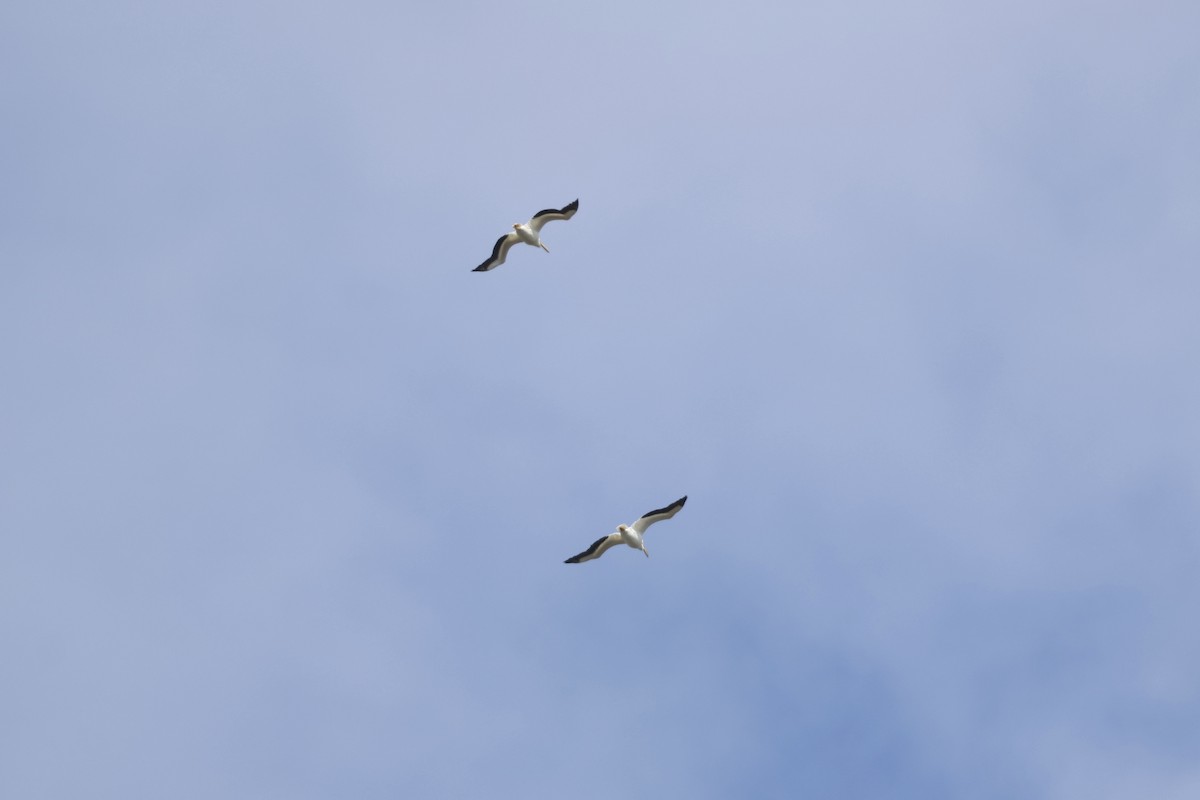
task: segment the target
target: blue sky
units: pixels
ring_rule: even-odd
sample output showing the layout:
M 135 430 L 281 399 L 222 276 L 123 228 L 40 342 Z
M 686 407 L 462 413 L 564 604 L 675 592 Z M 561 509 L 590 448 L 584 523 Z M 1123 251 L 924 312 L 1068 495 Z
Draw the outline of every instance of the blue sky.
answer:
M 381 4 L 15 2 L 0 11 L 0 575 L 0 795 L 17 798 L 634 797 L 1191 798 L 1200 793 L 1200 587 L 1200 319 L 1200 56 L 1194 3 L 945 3 Z M 578 567 L 561 563 L 602 534 L 686 493 L 688 507 L 649 534 L 650 560 L 625 548 Z M 509 224 L 579 197 L 579 214 L 543 230 L 552 253 L 521 247 L 494 273 L 471 273 Z

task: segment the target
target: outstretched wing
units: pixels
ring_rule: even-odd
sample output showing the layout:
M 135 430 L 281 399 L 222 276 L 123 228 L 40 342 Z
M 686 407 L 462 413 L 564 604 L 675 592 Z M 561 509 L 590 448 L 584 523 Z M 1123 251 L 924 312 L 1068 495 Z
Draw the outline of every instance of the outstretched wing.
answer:
M 613 546 L 621 542 L 621 537 L 619 533 L 614 533 L 596 540 L 587 550 L 564 561 L 564 563 L 579 563 L 599 558 L 602 555 Z
M 488 271 L 504 263 L 507 254 L 512 245 L 518 241 L 518 235 L 513 231 L 501 236 L 496 242 L 490 257 L 472 271 Z
M 678 500 L 666 507 L 649 512 L 633 523 L 630 527 L 639 534 L 644 534 L 647 528 L 656 522 L 673 517 L 684 505 L 687 499 L 687 495 Z
M 540 232 L 541 228 L 549 221 L 570 219 L 574 215 L 578 208 L 578 199 L 561 209 L 547 209 L 537 212 L 531 219 L 528 224 L 531 229 L 535 232 Z

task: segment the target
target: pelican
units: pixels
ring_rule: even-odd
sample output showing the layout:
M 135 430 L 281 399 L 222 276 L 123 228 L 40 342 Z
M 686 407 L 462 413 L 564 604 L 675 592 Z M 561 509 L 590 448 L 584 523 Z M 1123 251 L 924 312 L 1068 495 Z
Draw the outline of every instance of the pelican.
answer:
M 668 506 L 649 512 L 630 525 L 619 525 L 615 532 L 597 540 L 585 551 L 568 559 L 563 563 L 577 563 L 597 559 L 613 546 L 623 543 L 634 549 L 639 549 L 649 558 L 644 542 L 643 537 L 648 527 L 656 522 L 672 518 L 685 504 L 687 497 L 686 495 Z
M 503 263 L 510 248 L 517 242 L 523 242 L 550 252 L 540 238 L 540 230 L 549 221 L 570 219 L 578 209 L 578 199 L 560 209 L 546 209 L 538 212 L 526 223 L 514 223 L 512 231 L 500 237 L 496 242 L 490 257 L 472 271 L 489 271 Z

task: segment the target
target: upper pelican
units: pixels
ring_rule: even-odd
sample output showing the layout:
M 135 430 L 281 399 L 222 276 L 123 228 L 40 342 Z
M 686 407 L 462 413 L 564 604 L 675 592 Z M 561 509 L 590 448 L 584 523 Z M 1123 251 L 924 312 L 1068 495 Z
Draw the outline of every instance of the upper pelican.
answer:
M 477 267 L 472 271 L 488 271 L 504 263 L 507 254 L 512 245 L 520 241 L 532 246 L 540 247 L 547 252 L 550 252 L 540 238 L 540 230 L 549 221 L 570 219 L 578 209 L 578 199 L 561 209 L 547 209 L 537 212 L 526 224 L 514 223 L 512 231 L 500 237 L 495 244 L 490 258 Z
M 617 531 L 597 540 L 585 551 L 568 559 L 563 563 L 578 563 L 599 558 L 610 548 L 621 543 L 640 550 L 648 557 L 643 538 L 647 528 L 656 522 L 673 517 L 685 504 L 687 495 L 666 507 L 649 512 L 630 525 L 619 525 Z

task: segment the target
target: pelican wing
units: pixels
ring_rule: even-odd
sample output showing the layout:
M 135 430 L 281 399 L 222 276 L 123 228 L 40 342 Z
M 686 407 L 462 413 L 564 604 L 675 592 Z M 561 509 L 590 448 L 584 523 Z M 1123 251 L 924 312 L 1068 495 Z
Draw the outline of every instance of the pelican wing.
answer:
M 687 499 L 687 495 L 678 500 L 666 507 L 649 512 L 633 523 L 630 527 L 640 535 L 645 533 L 647 528 L 651 525 L 659 521 L 669 519 L 675 515 L 684 505 Z
M 599 558 L 602 555 L 609 549 L 615 545 L 621 543 L 622 539 L 620 533 L 612 533 L 595 541 L 588 549 L 566 560 L 564 563 L 579 563 Z
M 578 208 L 578 199 L 561 209 L 546 209 L 538 212 L 529 220 L 528 225 L 535 233 L 540 231 L 543 226 L 549 221 L 570 219 L 574 215 Z
M 488 259 L 472 271 L 488 271 L 504 263 L 509 249 L 520 239 L 514 230 L 500 237 L 496 242 L 491 255 Z

